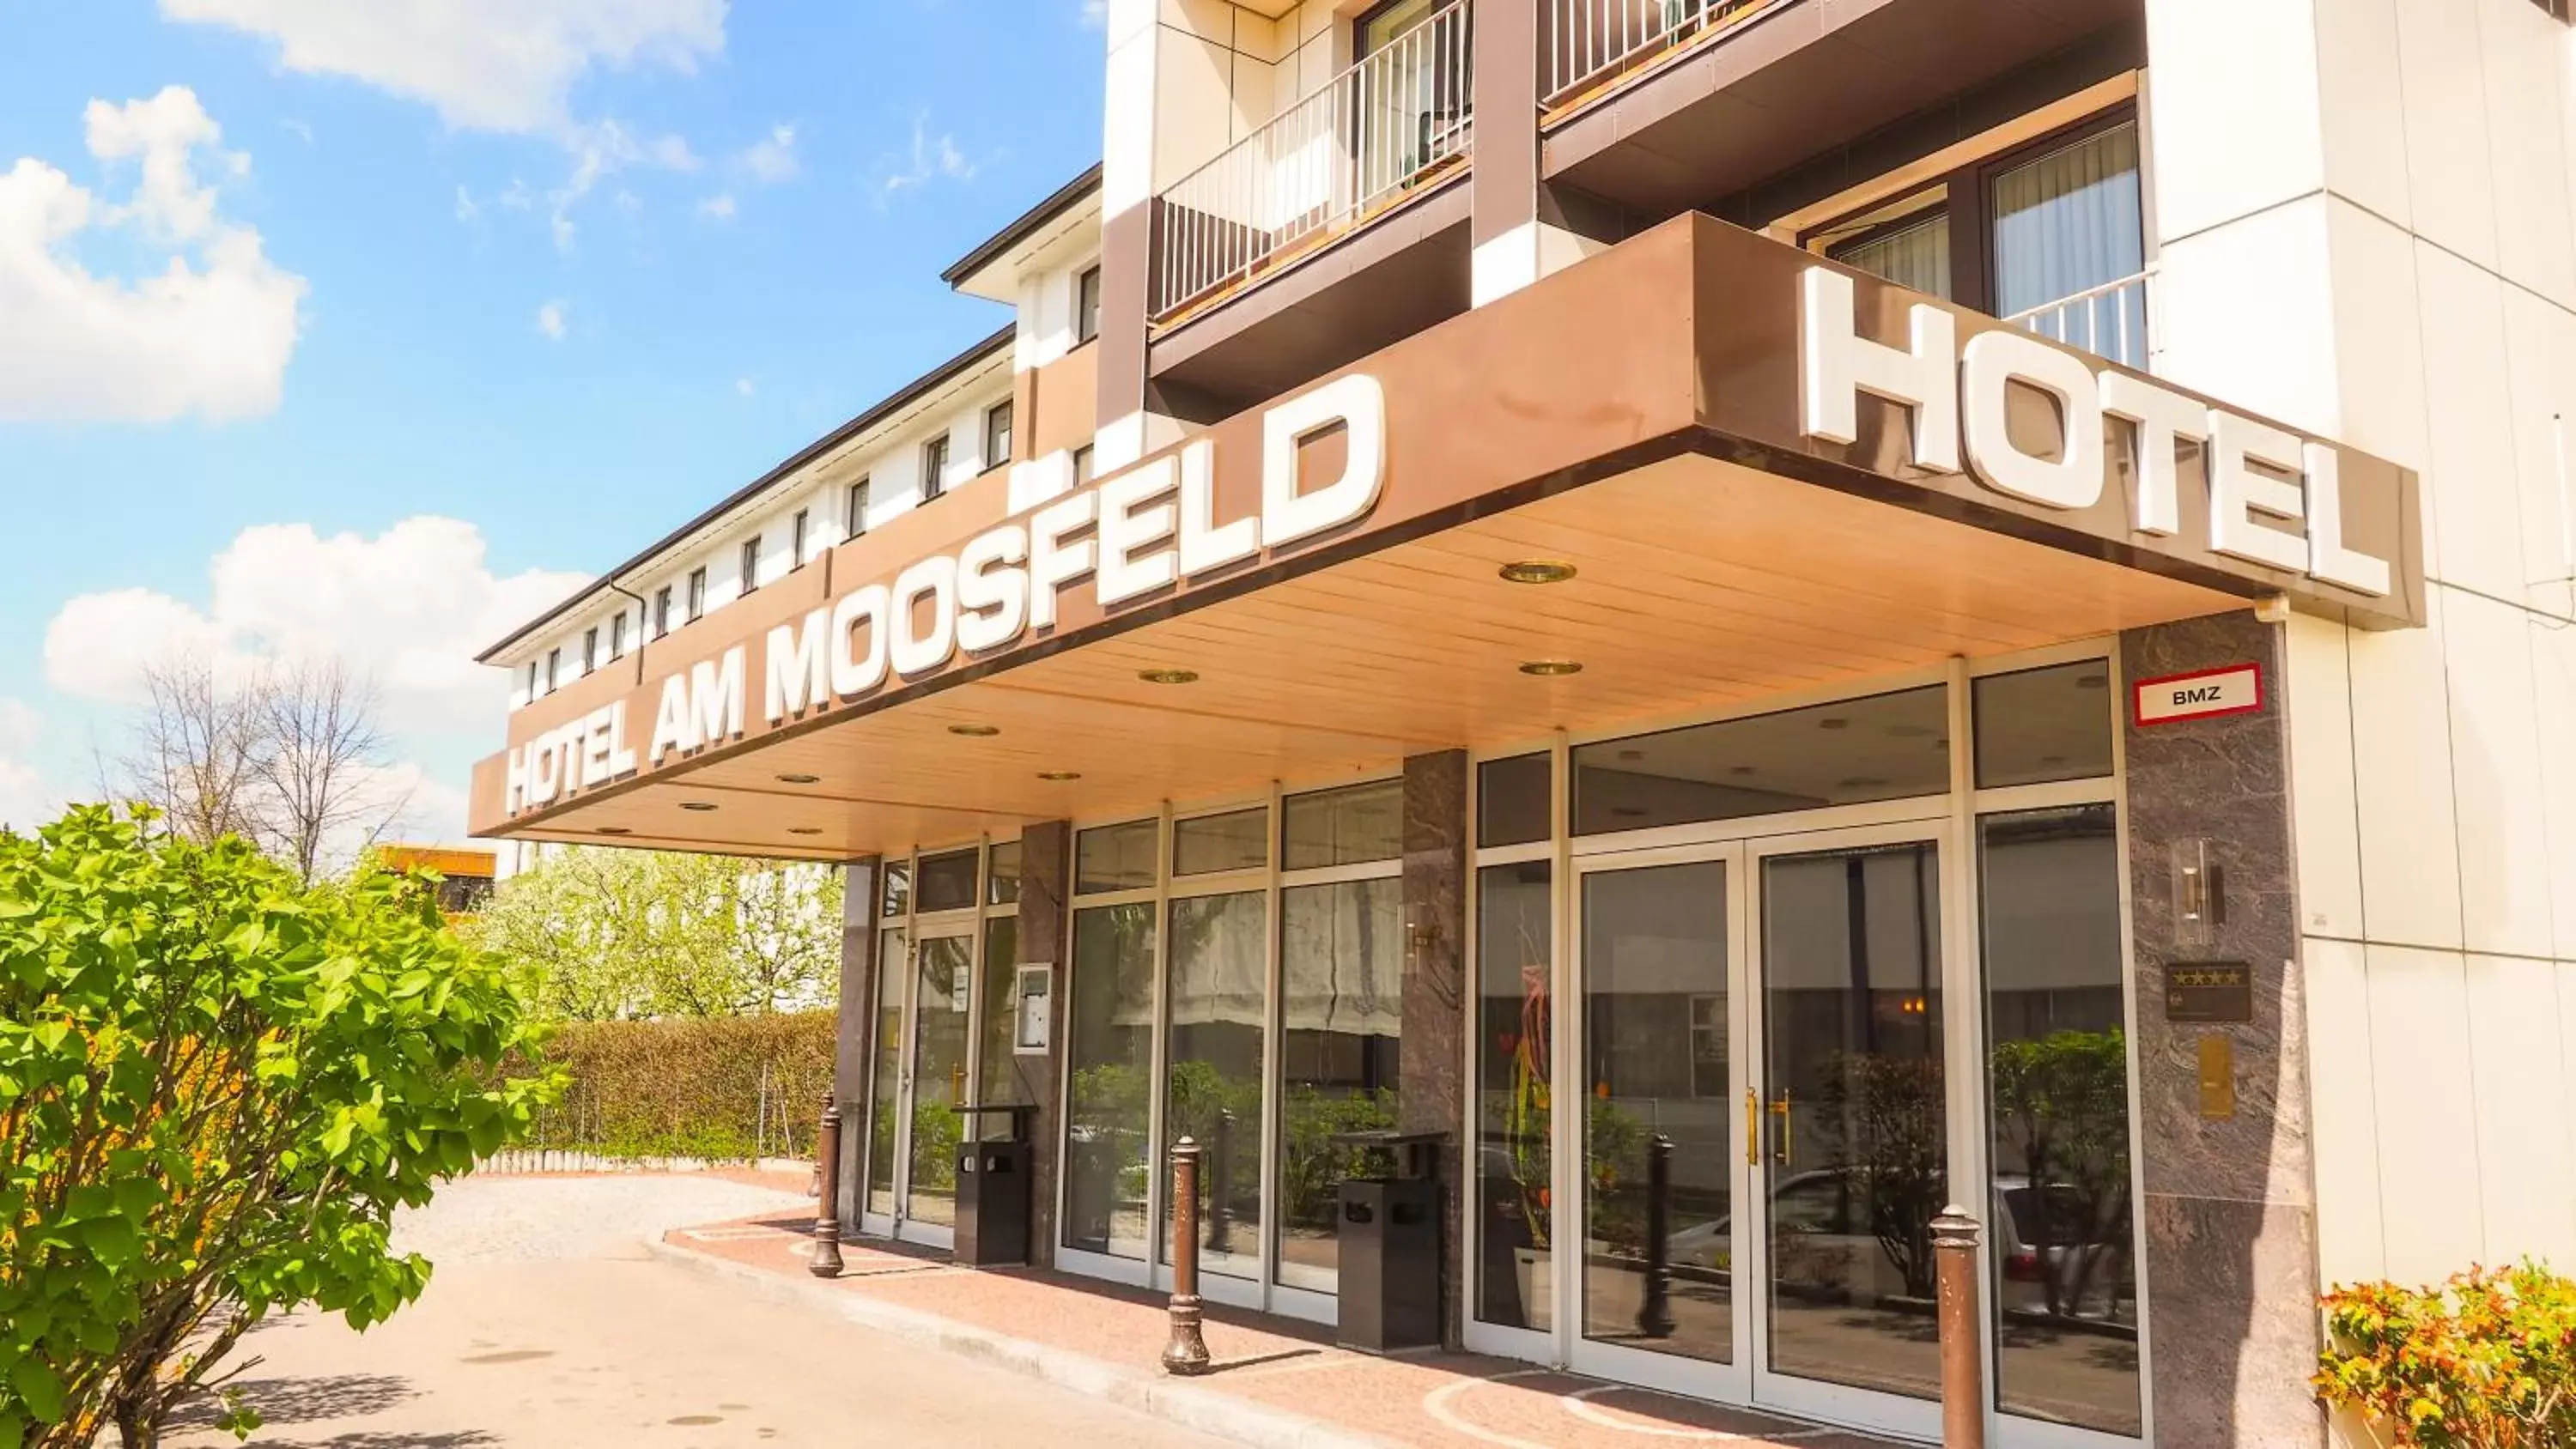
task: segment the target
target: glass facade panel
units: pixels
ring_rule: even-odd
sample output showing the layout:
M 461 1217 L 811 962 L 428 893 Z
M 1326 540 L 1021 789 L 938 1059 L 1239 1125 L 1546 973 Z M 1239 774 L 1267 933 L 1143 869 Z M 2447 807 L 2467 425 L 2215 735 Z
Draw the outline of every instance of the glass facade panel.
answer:
M 2131 1191 L 2132 1108 L 2127 1058 L 2117 816 L 2111 804 L 1984 817 L 1979 826 L 1992 1183 L 1987 1215 L 1997 1317 L 1996 1388 L 2000 1409 L 2134 1437 L 2141 1433 L 2136 1263 Z
M 1586 745 L 1574 750 L 1573 831 L 1581 835 L 1748 817 L 1943 793 L 1949 789 L 1946 689 L 1935 686 Z
M 1905 845 L 1772 858 L 1762 862 L 1764 1183 L 1769 1252 L 1769 1366 L 1773 1372 L 1909 1396 L 1938 1397 L 1940 1352 L 1931 1325 L 1935 1283 L 1929 1224 L 1947 1203 L 1943 1038 L 1941 1033 L 1939 875 L 1934 845 Z
M 1073 1249 L 1142 1260 L 1146 1253 L 1148 1186 L 1152 1169 L 1149 1113 L 1152 1087 L 1155 909 L 1149 901 L 1074 912 L 1074 957 L 1067 1014 L 1068 1087 L 1066 1097 L 1064 1245 Z
M 1283 869 L 1291 871 L 1358 864 L 1396 858 L 1402 852 L 1402 783 L 1399 778 L 1364 785 L 1291 796 L 1283 802 Z
M 884 863 L 880 911 L 881 916 L 892 917 L 906 915 L 911 895 L 912 867 L 910 857 L 888 858 Z
M 977 903 L 979 849 L 969 848 L 919 859 L 915 909 L 918 914 L 973 908 Z
M 1173 827 L 1174 874 L 1183 876 L 1266 867 L 1268 860 L 1268 812 L 1265 806 L 1221 814 L 1176 820 Z
M 1044 1079 L 1045 1056 L 1018 1057 L 1014 1051 L 1016 999 L 1017 917 L 994 916 L 985 921 L 980 996 L 977 1004 L 979 1047 L 976 1106 L 1036 1104 L 1051 1096 L 1052 1083 Z M 991 1140 L 1007 1139 L 1009 1123 L 1006 1117 L 991 1115 L 976 1119 L 981 1136 Z
M 1338 1188 L 1349 1169 L 1349 1153 L 1329 1141 L 1337 1133 L 1392 1129 L 1398 1125 L 1402 1012 L 1401 880 L 1388 878 L 1287 888 L 1282 899 L 1282 1004 L 1278 1280 L 1290 1286 L 1331 1293 L 1338 1285 Z
M 2142 215 L 2136 125 L 2126 121 L 1996 175 L 1992 183 L 1995 313 L 2006 318 L 2139 274 L 2144 268 Z M 2124 288 L 2117 300 L 2134 311 L 2132 337 L 2144 338 L 2145 290 Z M 2111 353 L 2107 322 L 2091 351 Z M 2072 342 L 2086 346 L 2080 323 Z
M 864 1210 L 882 1217 L 894 1212 L 894 1168 L 897 1150 L 898 1081 L 904 1040 L 903 997 L 910 966 L 905 933 L 900 927 L 881 931 L 876 969 L 877 996 L 870 1097 L 872 1108 L 869 1125 Z
M 1166 995 L 1171 1030 L 1163 1140 L 1166 1153 L 1185 1134 L 1203 1148 L 1198 1183 L 1202 1268 L 1209 1273 L 1255 1277 L 1263 1228 L 1261 1175 L 1267 963 L 1266 893 L 1253 891 L 1172 901 Z M 1167 1200 L 1161 1239 L 1168 1262 L 1172 1206 Z
M 1978 786 L 1989 788 L 2108 776 L 2113 772 L 2113 720 L 2107 660 L 2089 660 L 2058 666 L 1983 677 L 1974 681 L 1975 761 Z
M 1719 1362 L 1733 1361 L 1731 1124 L 1736 1110 L 1728 1074 L 1729 957 L 1725 864 L 1697 862 L 1582 875 L 1582 988 L 1584 992 L 1586 1252 L 1582 1269 L 1583 1324 L 1587 1338 Z M 1667 1297 L 1659 1312 L 1646 1298 L 1650 1222 L 1650 1155 L 1658 1139 L 1668 1144 L 1664 1214 Z
M 1857 238 L 1831 246 L 1827 253 L 1835 260 L 1900 286 L 1946 299 L 1952 291 L 1951 235 L 1948 214 L 1937 202 L 1915 218 L 1876 228 Z
M 1554 1325 L 1550 1210 L 1555 1178 L 1550 1134 L 1552 994 L 1552 913 L 1549 863 L 1541 861 L 1483 868 L 1478 873 L 1476 1047 L 1479 1069 L 1475 1119 L 1475 1184 L 1479 1258 L 1474 1267 L 1475 1317 L 1489 1324 L 1546 1331 Z
M 994 905 L 1014 905 L 1019 897 L 1022 847 L 1018 840 L 994 842 L 989 848 L 990 864 L 987 876 L 987 903 Z
M 1478 771 L 1477 844 L 1484 848 L 1546 841 L 1552 831 L 1550 755 L 1540 752 L 1484 763 Z
M 1144 820 L 1084 830 L 1077 835 L 1074 891 L 1080 895 L 1152 888 L 1157 882 L 1157 846 L 1160 830 L 1158 821 Z
M 937 1226 L 953 1226 L 956 1206 L 956 1152 L 965 1120 L 954 1110 L 967 1102 L 974 937 L 951 935 L 922 938 L 917 945 L 912 1047 L 913 1078 L 904 1215 L 908 1221 Z

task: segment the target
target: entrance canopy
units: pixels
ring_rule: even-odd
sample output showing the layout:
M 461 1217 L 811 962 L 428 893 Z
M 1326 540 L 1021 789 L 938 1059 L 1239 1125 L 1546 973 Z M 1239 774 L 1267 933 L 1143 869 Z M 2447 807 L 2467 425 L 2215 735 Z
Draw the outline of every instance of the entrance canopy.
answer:
M 1310 391 L 1227 421 L 1103 480 L 1011 511 L 996 473 L 513 714 L 508 751 L 476 767 L 476 834 L 836 859 L 1195 798 L 1381 771 L 1412 752 L 1534 745 L 1558 728 L 1580 734 L 2218 611 L 2270 596 L 2367 627 L 2405 627 L 2423 616 L 2413 475 L 1707 219 L 1689 216 L 1373 356 Z

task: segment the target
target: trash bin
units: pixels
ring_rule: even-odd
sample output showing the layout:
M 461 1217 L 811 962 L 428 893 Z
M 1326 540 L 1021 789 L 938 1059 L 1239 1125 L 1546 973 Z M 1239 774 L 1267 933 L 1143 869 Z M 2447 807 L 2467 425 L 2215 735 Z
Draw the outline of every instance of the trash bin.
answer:
M 954 1108 L 970 1122 L 958 1146 L 953 1258 L 958 1265 L 981 1267 L 1026 1265 L 1030 1257 L 1034 1154 L 1029 1132 L 1037 1108 L 1029 1105 Z M 1008 1115 L 1009 1131 L 1004 1139 L 983 1141 L 972 1120 L 986 1115 Z
M 1441 1282 L 1444 1231 L 1438 1161 L 1446 1133 L 1365 1132 L 1333 1135 L 1334 1144 L 1364 1149 L 1392 1163 L 1388 1175 L 1345 1178 L 1339 1190 L 1339 1297 L 1336 1341 L 1339 1346 L 1374 1353 L 1438 1345 L 1441 1340 Z

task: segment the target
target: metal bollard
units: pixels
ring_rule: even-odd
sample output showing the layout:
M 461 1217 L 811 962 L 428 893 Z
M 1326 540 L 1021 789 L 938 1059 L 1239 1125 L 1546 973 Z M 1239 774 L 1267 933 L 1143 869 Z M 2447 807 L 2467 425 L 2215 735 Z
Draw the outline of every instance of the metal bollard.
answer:
M 1937 1267 L 1937 1305 L 1942 1379 L 1943 1449 L 1985 1449 L 1985 1426 L 1977 1255 L 1981 1231 L 1978 1223 L 1955 1203 L 1944 1210 L 1930 1225 Z
M 1647 1162 L 1647 1199 L 1645 1220 L 1644 1295 L 1638 1318 L 1639 1331 L 1648 1338 L 1669 1338 L 1676 1325 L 1670 1306 L 1669 1227 L 1670 1166 L 1674 1145 L 1669 1137 L 1658 1133 L 1649 1142 Z
M 1198 1223 L 1197 1182 L 1202 1150 L 1192 1137 L 1182 1136 L 1172 1149 L 1174 1198 L 1172 1270 L 1173 1288 L 1169 1306 L 1170 1336 L 1161 1356 L 1162 1365 L 1174 1376 L 1204 1375 L 1210 1369 L 1210 1355 L 1202 1333 L 1203 1308 L 1198 1291 Z
M 841 1113 L 832 1092 L 825 1092 L 817 1146 L 819 1176 L 818 1213 L 814 1229 L 815 1242 L 809 1262 L 809 1271 L 818 1277 L 835 1278 L 842 1274 L 841 1227 L 838 1212 L 838 1190 L 840 1174 Z

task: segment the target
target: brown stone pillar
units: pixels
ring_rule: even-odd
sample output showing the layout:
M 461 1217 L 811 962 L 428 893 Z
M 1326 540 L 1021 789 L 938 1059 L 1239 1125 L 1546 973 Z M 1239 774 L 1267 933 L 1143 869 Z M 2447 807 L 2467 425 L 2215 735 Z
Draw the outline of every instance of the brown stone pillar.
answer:
M 1021 837 L 1021 874 L 1017 933 L 1019 964 L 1049 964 L 1053 1024 L 1046 1055 L 1014 1056 L 1020 1099 L 1039 1104 L 1031 1126 L 1034 1149 L 1031 1266 L 1052 1266 L 1056 1241 L 1056 1189 L 1062 1140 L 1060 1091 L 1064 1045 L 1070 1022 L 1066 899 L 1069 883 L 1071 832 L 1068 822 L 1054 821 L 1025 827 Z
M 1451 1348 L 1459 1347 L 1462 1236 L 1460 1214 L 1467 1134 L 1464 1092 L 1467 999 L 1464 967 L 1467 794 L 1472 772 L 1464 750 L 1411 756 L 1404 762 L 1402 899 L 1405 930 L 1400 1071 L 1400 1124 L 1406 1132 L 1445 1132 L 1450 1141 L 1441 1158 L 1446 1255 L 1442 1268 L 1442 1341 Z
M 2265 703 L 2259 712 L 2139 728 L 2125 700 L 2127 823 L 2134 920 L 2139 1078 L 2135 1128 L 2146 1188 L 2141 1217 L 2154 1432 L 2167 1445 L 2321 1445 L 2325 1423 L 2306 1386 L 2319 1346 L 2314 1191 L 2302 983 L 2294 967 L 2301 945 L 2287 770 L 2283 631 L 2239 611 L 2124 633 L 2124 670 L 2131 681 L 2253 662 L 2265 672 Z M 2178 961 L 2243 962 L 2253 987 L 2250 1022 L 2193 1025 L 2168 1020 L 2166 974 Z M 2202 838 L 2222 871 L 2225 919 L 2208 948 L 2176 944 L 2172 846 Z M 2229 1069 L 2212 1093 L 2204 1090 L 2205 1055 L 2223 1052 Z
M 856 1237 L 858 1214 L 863 1204 L 863 1170 L 867 1124 L 874 1119 L 870 1093 L 875 1006 L 876 899 L 881 860 L 872 855 L 843 864 L 844 902 L 839 999 L 836 1027 L 835 1097 L 841 1107 L 842 1127 L 838 1165 L 844 1237 Z

